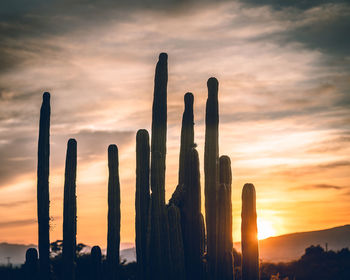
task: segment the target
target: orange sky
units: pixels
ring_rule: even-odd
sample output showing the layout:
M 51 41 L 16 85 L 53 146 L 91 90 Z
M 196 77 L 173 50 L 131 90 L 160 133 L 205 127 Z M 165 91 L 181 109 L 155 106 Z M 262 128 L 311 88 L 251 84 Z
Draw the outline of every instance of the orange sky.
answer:
M 259 223 L 272 228 L 269 232 L 277 235 L 285 233 L 326 228 L 349 223 L 350 210 L 349 109 L 350 71 L 346 63 L 350 55 L 339 46 L 347 41 L 337 41 L 338 45 L 330 46 L 321 40 L 327 33 L 324 22 L 335 29 L 339 19 L 350 18 L 350 6 L 345 4 L 320 5 L 306 8 L 292 7 L 276 9 L 272 6 L 246 5 L 235 1 L 211 5 L 182 7 L 136 8 L 111 9 L 89 15 L 89 11 L 72 10 L 72 14 L 56 9 L 60 25 L 54 20 L 46 18 L 39 10 L 16 11 L 20 25 L 4 16 L 0 21 L 10 27 L 1 29 L 3 41 L 0 45 L 0 53 L 5 53 L 0 71 L 0 242 L 37 243 L 36 206 L 36 155 L 39 113 L 42 91 L 50 91 L 52 107 L 50 192 L 51 206 L 51 240 L 61 239 L 65 148 L 67 139 L 74 137 L 78 142 L 78 168 L 77 185 L 78 207 L 78 242 L 105 247 L 107 231 L 107 147 L 111 142 L 119 146 L 120 163 L 122 222 L 121 232 L 122 242 L 134 242 L 135 142 L 136 131 L 141 128 L 150 129 L 154 70 L 159 52 L 164 51 L 169 54 L 167 175 L 166 197 L 170 197 L 175 188 L 177 179 L 180 132 L 184 93 L 191 90 L 195 97 L 195 138 L 200 156 L 201 171 L 203 175 L 204 121 L 207 79 L 213 75 L 219 79 L 220 127 L 220 153 L 231 156 L 233 176 L 233 210 L 234 240 L 240 240 L 240 195 L 244 183 L 251 182 L 256 186 Z M 309 38 L 301 37 L 305 32 L 309 29 Z M 324 33 L 316 33 L 321 28 Z

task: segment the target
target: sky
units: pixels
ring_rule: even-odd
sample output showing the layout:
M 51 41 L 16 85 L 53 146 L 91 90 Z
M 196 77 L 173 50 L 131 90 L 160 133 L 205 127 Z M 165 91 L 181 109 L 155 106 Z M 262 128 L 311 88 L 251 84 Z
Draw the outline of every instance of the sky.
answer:
M 207 97 L 206 80 L 213 76 L 219 80 L 220 140 L 220 155 L 230 155 L 233 175 L 233 234 L 235 242 L 240 240 L 241 191 L 245 182 L 253 183 L 256 188 L 259 237 L 327 228 L 350 223 L 350 35 L 350 4 L 345 1 L 253 1 L 159 1 L 119 1 L 101 0 L 46 1 L 2 0 L 0 7 L 0 242 L 37 244 L 36 197 L 36 160 L 39 114 L 43 91 L 51 92 L 50 212 L 52 241 L 62 238 L 62 215 L 65 153 L 68 138 L 76 138 L 78 143 L 77 204 L 78 242 L 105 247 L 107 232 L 107 146 L 113 143 L 118 145 L 121 183 L 121 242 L 134 243 L 135 149 L 136 131 L 142 127 L 150 131 L 154 72 L 159 52 L 168 52 L 169 60 L 166 195 L 168 200 L 177 185 L 179 145 L 184 93 L 191 91 L 195 98 L 195 138 L 200 156 L 202 188 L 204 187 L 203 166 L 205 101 Z

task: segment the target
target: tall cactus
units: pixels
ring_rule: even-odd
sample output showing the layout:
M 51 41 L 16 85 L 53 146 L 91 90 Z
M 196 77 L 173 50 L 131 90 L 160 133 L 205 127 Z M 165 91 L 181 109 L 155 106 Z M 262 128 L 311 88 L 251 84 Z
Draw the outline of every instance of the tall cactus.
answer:
M 37 280 L 38 278 L 38 253 L 36 249 L 34 248 L 28 248 L 26 252 L 25 258 L 24 271 L 24 275 L 26 280 Z
M 180 153 L 179 160 L 179 173 L 178 184 L 180 185 L 184 184 L 185 178 L 185 164 L 187 155 L 190 151 L 190 149 L 194 147 L 194 123 L 193 108 L 194 98 L 192 93 L 189 92 L 184 95 L 184 111 L 182 120 L 181 135 Z
M 208 98 L 206 104 L 206 116 L 205 120 L 206 124 L 205 135 L 204 168 L 205 174 L 205 204 L 206 216 L 207 238 L 207 255 L 209 268 L 210 280 L 215 278 L 217 235 L 216 220 L 217 210 L 216 197 L 218 185 L 218 156 L 219 152 L 218 143 L 218 127 L 219 123 L 218 102 L 218 82 L 216 78 L 210 78 L 207 83 L 208 91 Z
M 201 199 L 200 176 L 198 152 L 193 147 L 187 154 L 187 158 L 185 162 L 185 170 L 184 183 L 186 194 L 181 212 L 182 218 L 184 247 L 186 266 L 186 274 L 189 280 L 198 278 L 202 271 L 201 254 L 201 226 L 200 222 L 201 208 Z
M 49 227 L 49 168 L 50 146 L 50 94 L 46 91 L 43 95 L 43 100 L 40 112 L 40 114 L 38 148 L 37 181 L 37 205 L 38 227 L 38 241 L 39 255 L 40 279 L 46 280 L 50 278 L 50 250 Z
M 184 246 L 182 236 L 181 219 L 180 212 L 177 206 L 171 204 L 168 208 L 169 231 L 170 249 L 171 256 L 172 262 L 170 279 L 179 279 L 186 280 L 185 271 L 185 265 Z
M 136 249 L 138 272 L 138 279 L 147 279 L 148 273 L 148 266 L 149 262 L 148 257 L 148 246 L 149 248 L 148 239 L 149 241 L 148 235 L 150 234 L 149 221 L 150 190 L 149 187 L 149 172 L 150 156 L 149 135 L 147 130 L 142 129 L 137 132 L 136 141 L 136 196 L 135 200 L 136 216 L 135 223 L 136 221 Z
M 244 185 L 242 193 L 242 214 L 241 212 L 242 219 L 241 230 L 242 262 L 242 280 L 255 280 L 259 279 L 259 255 L 257 233 L 257 225 L 256 202 L 256 195 L 254 185 L 249 183 Z
M 62 253 L 63 259 L 63 279 L 74 280 L 75 278 L 75 269 L 76 247 L 76 179 L 77 157 L 77 143 L 75 139 L 69 139 L 67 146 L 66 162 L 65 169 L 64 197 L 63 218 L 63 249 Z
M 117 271 L 119 264 L 120 235 L 120 220 L 121 216 L 120 211 L 120 189 L 118 164 L 118 149 L 116 145 L 110 145 L 108 148 L 108 166 L 109 170 L 108 193 L 108 222 L 107 245 L 107 259 L 108 275 L 108 279 L 113 280 L 117 279 Z
M 102 255 L 101 250 L 99 246 L 93 246 L 91 250 L 91 270 L 90 279 L 93 280 L 101 280 L 102 278 Z
M 151 151 L 151 180 L 152 200 L 151 210 L 152 214 L 151 241 L 151 260 L 150 267 L 153 278 L 166 279 L 168 274 L 170 258 L 169 251 L 168 225 L 165 204 L 165 173 L 166 151 L 167 116 L 167 82 L 168 78 L 167 65 L 167 53 L 161 53 L 156 68 L 154 86 L 154 96 L 152 112 L 152 128 Z
M 218 213 L 218 223 L 223 225 L 218 227 L 218 248 L 221 248 L 218 254 L 217 258 L 220 263 L 220 268 L 218 272 L 222 276 L 219 278 L 226 279 L 233 279 L 233 255 L 232 248 L 233 250 L 232 229 L 232 202 L 231 198 L 232 188 L 232 179 L 231 162 L 229 156 L 221 156 L 220 158 L 219 179 L 221 186 L 219 190 L 218 204 L 218 208 L 224 210 Z

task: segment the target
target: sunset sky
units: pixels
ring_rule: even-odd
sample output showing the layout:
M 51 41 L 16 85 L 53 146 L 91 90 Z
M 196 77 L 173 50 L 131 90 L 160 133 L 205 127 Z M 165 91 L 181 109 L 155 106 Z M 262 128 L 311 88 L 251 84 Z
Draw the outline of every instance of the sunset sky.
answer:
M 105 247 L 107 232 L 107 146 L 113 142 L 119 146 L 120 164 L 122 225 L 121 230 L 122 242 L 134 242 L 135 150 L 136 131 L 143 127 L 150 131 L 154 70 L 160 51 L 169 54 L 167 174 L 166 197 L 170 197 L 177 183 L 180 128 L 183 109 L 183 95 L 188 91 L 194 92 L 195 101 L 195 138 L 200 156 L 202 187 L 204 187 L 203 164 L 205 103 L 207 96 L 206 80 L 213 75 L 219 79 L 220 124 L 220 154 L 231 156 L 233 177 L 233 213 L 234 241 L 240 240 L 241 189 L 246 182 L 254 183 L 257 193 L 258 224 L 267 232 L 262 237 L 300 231 L 316 230 L 350 223 L 350 4 L 345 1 L 280 1 L 276 0 L 262 1 L 183 1 L 167 0 L 129 1 L 55 0 L 47 1 L 1 0 L 0 8 L 0 242 L 37 244 L 36 202 L 36 164 L 39 112 L 44 90 L 51 92 L 51 144 L 50 191 L 51 241 L 62 238 L 63 175 L 67 139 L 74 137 L 78 143 L 77 199 L 78 207 L 78 242 Z

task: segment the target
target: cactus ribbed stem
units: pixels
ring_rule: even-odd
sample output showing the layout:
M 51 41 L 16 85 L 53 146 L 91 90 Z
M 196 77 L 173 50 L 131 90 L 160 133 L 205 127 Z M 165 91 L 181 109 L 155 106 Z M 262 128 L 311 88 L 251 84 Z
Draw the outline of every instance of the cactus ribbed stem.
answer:
M 38 278 L 38 253 L 36 249 L 34 248 L 28 248 L 26 252 L 25 258 L 24 271 L 24 275 L 26 280 L 37 280 Z
M 172 279 L 179 279 L 186 280 L 185 271 L 185 265 L 184 248 L 182 236 L 181 221 L 180 211 L 179 211 L 178 207 L 173 204 L 168 207 L 169 232 L 170 248 L 171 257 L 172 261 L 172 269 L 170 277 Z
M 149 135 L 147 130 L 138 130 L 136 138 L 136 196 L 135 200 L 136 216 L 135 223 L 136 221 L 136 249 L 138 272 L 138 279 L 147 279 L 149 262 L 148 257 L 148 245 L 147 240 L 148 240 L 147 236 L 150 232 L 148 227 L 149 219 L 150 191 L 149 186 L 149 170 L 150 158 Z
M 76 247 L 76 179 L 77 157 L 77 143 L 75 139 L 69 139 L 67 146 L 66 162 L 65 169 L 64 199 L 63 214 L 63 249 L 62 253 L 63 259 L 63 279 L 74 280 L 75 278 L 75 269 Z
M 218 81 L 214 78 L 210 78 L 207 83 L 208 91 L 208 98 L 206 104 L 206 116 L 205 120 L 206 124 L 205 133 L 204 169 L 205 173 L 205 204 L 206 216 L 207 238 L 207 254 L 209 269 L 210 279 L 214 279 L 215 275 L 216 265 L 217 227 L 216 217 L 217 213 L 216 209 L 217 209 L 216 197 L 218 186 L 218 156 L 219 152 L 218 141 L 218 127 L 219 123 L 218 100 Z
M 243 188 L 242 195 L 242 219 L 241 232 L 242 260 L 242 280 L 259 280 L 259 255 L 257 233 L 257 225 L 256 202 L 256 196 L 255 189 L 253 184 L 245 184 Z
M 184 184 L 185 178 L 185 166 L 187 155 L 194 146 L 194 123 L 193 108 L 194 98 L 192 93 L 189 92 L 184 95 L 184 111 L 182 120 L 181 137 L 180 151 L 179 162 L 179 176 L 178 180 L 180 185 Z
M 40 112 L 40 114 L 38 148 L 37 181 L 37 205 L 38 227 L 38 241 L 39 257 L 40 279 L 45 280 L 50 279 L 50 258 L 49 260 L 50 252 L 49 225 L 49 173 L 50 142 L 50 94 L 46 91 L 43 95 L 43 100 Z
M 91 276 L 90 274 L 91 280 L 101 280 L 102 278 L 102 255 L 101 250 L 99 246 L 93 246 L 91 250 Z
M 108 148 L 108 167 L 109 171 L 108 190 L 108 221 L 107 244 L 107 255 L 108 279 L 115 280 L 117 277 L 119 262 L 120 236 L 120 221 L 121 217 L 120 210 L 120 189 L 119 174 L 118 149 L 116 145 L 110 145 Z
M 151 151 L 151 183 L 152 197 L 151 244 L 150 269 L 151 267 L 152 278 L 166 279 L 168 274 L 170 258 L 169 251 L 168 220 L 165 205 L 165 173 L 166 151 L 167 117 L 167 82 L 168 78 L 167 65 L 167 53 L 161 53 L 156 67 L 154 87 L 154 96 L 152 112 L 152 128 Z
M 218 207 L 219 211 L 218 216 L 218 252 L 217 256 L 218 264 L 218 277 L 221 279 L 233 280 L 233 258 L 232 223 L 232 202 L 231 197 L 232 179 L 231 164 L 229 156 L 221 156 L 220 159 L 219 170 L 220 168 L 220 183 L 221 185 L 218 194 Z
M 198 152 L 193 147 L 187 155 L 187 158 L 185 162 L 185 171 L 184 184 L 186 192 L 184 200 L 184 204 L 181 212 L 182 218 L 184 247 L 186 267 L 186 276 L 190 279 L 196 279 L 201 273 L 202 268 L 201 259 L 201 226 L 200 222 L 201 208 L 201 199 L 200 176 Z

